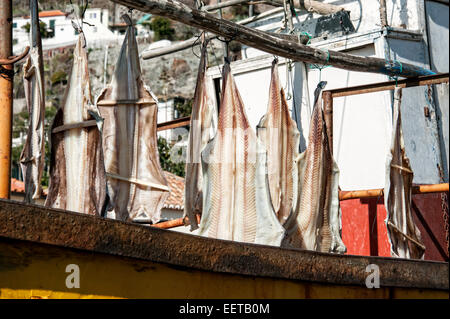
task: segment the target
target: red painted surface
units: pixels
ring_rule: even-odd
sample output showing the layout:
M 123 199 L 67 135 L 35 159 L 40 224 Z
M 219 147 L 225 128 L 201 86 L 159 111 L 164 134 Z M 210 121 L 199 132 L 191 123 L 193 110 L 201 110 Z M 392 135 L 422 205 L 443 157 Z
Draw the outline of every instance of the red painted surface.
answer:
M 386 217 L 386 211 L 384 206 L 383 197 L 378 199 L 348 200 L 341 202 L 342 216 L 342 238 L 347 248 L 347 254 L 354 255 L 377 256 L 391 256 L 385 221 Z M 425 260 L 431 260 L 448 261 L 448 254 L 447 245 L 445 239 L 445 229 L 440 194 L 426 194 L 424 195 L 414 195 L 412 213 L 416 224 L 421 232 L 422 239 L 426 247 Z

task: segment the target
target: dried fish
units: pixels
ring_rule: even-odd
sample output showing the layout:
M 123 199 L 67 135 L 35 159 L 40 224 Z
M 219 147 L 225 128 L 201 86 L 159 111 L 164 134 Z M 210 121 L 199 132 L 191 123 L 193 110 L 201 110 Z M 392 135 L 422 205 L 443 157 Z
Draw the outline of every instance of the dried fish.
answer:
M 27 108 L 29 115 L 29 125 L 26 142 L 20 156 L 20 164 L 24 180 L 25 188 L 25 201 L 30 203 L 41 196 L 42 191 L 41 180 L 44 167 L 45 155 L 44 125 L 45 113 L 45 100 L 44 77 L 42 47 L 39 25 L 37 0 L 30 0 L 31 18 L 30 34 L 31 40 L 31 47 L 29 55 L 24 65 L 24 85 Z
M 283 225 L 291 213 L 293 206 L 297 198 L 298 174 L 296 160 L 298 154 L 300 134 L 298 130 L 295 122 L 291 119 L 283 88 L 281 88 L 279 80 L 277 59 L 272 64 L 272 70 L 268 108 L 267 113 L 263 116 L 258 125 L 257 130 L 258 137 L 267 148 L 268 179 L 271 199 L 274 210 L 279 222 Z
M 322 101 L 320 94 L 321 89 L 325 86 L 326 82 L 320 82 L 315 93 L 315 102 L 310 127 L 308 147 L 298 158 L 298 181 L 299 193 L 293 212 L 285 223 L 286 237 L 283 241 L 282 246 L 300 248 L 325 252 L 345 252 L 346 248 L 341 239 L 340 232 L 340 212 L 338 190 L 339 169 L 332 156 L 328 141 L 322 107 Z
M 409 160 L 406 155 L 401 124 L 401 112 L 400 108 L 402 93 L 402 88 L 396 88 L 394 94 L 393 121 L 393 128 L 390 154 L 388 154 L 386 168 L 386 183 L 384 193 L 385 205 L 387 212 L 386 224 L 388 232 L 388 236 L 391 247 L 391 255 L 395 257 L 419 259 L 424 259 L 425 246 L 422 241 L 420 232 L 414 222 L 411 212 L 412 189 L 413 173 Z
M 62 106 L 58 111 L 52 124 L 51 135 L 50 184 L 45 205 L 51 207 L 100 216 L 103 212 L 106 195 L 106 180 L 103 157 L 101 133 L 101 119 L 98 111 L 92 103 L 91 91 L 89 78 L 87 54 L 85 46 L 84 34 L 79 29 L 80 33 L 74 51 L 74 62 Z
M 202 153 L 203 175 L 203 213 L 198 233 L 200 235 L 214 238 L 279 246 L 284 235 L 284 229 L 275 216 L 270 200 L 266 175 L 267 171 L 265 149 L 257 138 L 255 133 L 250 127 L 241 97 L 237 89 L 230 70 L 230 65 L 226 62 L 224 69 L 220 111 L 216 136 L 209 142 Z
M 186 160 L 185 193 L 184 216 L 188 218 L 192 231 L 198 228 L 196 215 L 201 215 L 202 211 L 203 198 L 202 194 L 203 178 L 201 163 L 201 153 L 205 146 L 214 136 L 217 119 L 215 106 L 208 91 L 206 75 L 207 63 L 207 43 L 205 40 L 202 44 L 200 63 L 198 72 L 190 123 L 189 142 Z
M 124 14 L 122 17 L 128 25 L 125 37 L 116 66 L 114 74 L 110 85 L 102 91 L 96 103 L 104 119 L 103 138 L 103 148 L 107 175 L 108 193 L 110 200 L 107 217 L 123 220 L 138 220 L 154 223 L 160 220 L 160 211 L 169 194 L 169 189 L 159 162 L 156 127 L 157 119 L 157 100 L 149 88 L 145 86 L 141 75 L 135 31 L 129 16 Z

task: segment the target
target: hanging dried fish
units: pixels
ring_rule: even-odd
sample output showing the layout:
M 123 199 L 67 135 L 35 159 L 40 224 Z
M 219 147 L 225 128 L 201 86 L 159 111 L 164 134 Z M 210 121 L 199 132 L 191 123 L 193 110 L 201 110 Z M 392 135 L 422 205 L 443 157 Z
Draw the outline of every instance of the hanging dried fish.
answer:
M 42 191 L 41 180 L 44 167 L 45 155 L 44 125 L 45 113 L 45 100 L 44 77 L 42 47 L 39 24 L 37 0 L 30 0 L 31 18 L 30 34 L 31 40 L 31 49 L 28 57 L 24 65 L 24 85 L 27 107 L 29 115 L 29 125 L 26 142 L 20 157 L 20 164 L 24 180 L 25 188 L 25 201 L 30 203 L 39 198 Z
M 257 131 L 258 137 L 267 148 L 267 156 L 268 178 L 271 199 L 274 210 L 279 222 L 283 225 L 289 216 L 296 201 L 298 192 L 297 188 L 298 176 L 296 161 L 298 154 L 300 133 L 295 122 L 291 119 L 283 88 L 280 85 L 278 71 L 278 62 L 276 59 L 272 64 L 270 89 L 268 108 L 267 113 L 263 116 L 258 125 Z
M 87 55 L 84 36 L 82 30 L 78 29 L 80 33 L 74 51 L 74 62 L 62 105 L 58 111 L 52 124 L 51 136 L 50 184 L 45 206 L 101 216 L 103 212 L 106 195 L 106 183 L 101 138 L 101 119 L 98 111 L 92 103 L 91 91 L 89 77 Z
M 285 225 L 287 233 L 282 245 L 286 247 L 292 247 L 325 252 L 345 252 L 346 248 L 341 239 L 340 232 L 340 212 L 338 190 L 339 169 L 332 156 L 328 141 L 322 107 L 322 101 L 320 94 L 321 89 L 325 86 L 326 82 L 320 82 L 315 93 L 315 102 L 310 127 L 308 147 L 298 158 L 298 181 L 299 193 L 293 212 L 288 219 Z
M 202 153 L 202 162 L 204 166 L 203 187 L 204 200 L 203 213 L 198 234 L 209 237 L 230 240 L 279 246 L 284 234 L 284 230 L 275 215 L 271 204 L 266 175 L 266 158 L 265 149 L 258 140 L 255 133 L 250 127 L 244 108 L 243 103 L 230 71 L 230 65 L 226 62 L 224 69 L 220 111 L 216 136 L 207 145 Z
M 111 83 L 100 95 L 96 103 L 104 119 L 103 138 L 103 145 L 110 201 L 108 217 L 123 220 L 138 220 L 154 223 L 160 220 L 160 211 L 164 202 L 169 195 L 169 189 L 159 162 L 159 158 L 157 146 L 157 99 L 153 95 L 149 88 L 144 85 L 141 75 L 135 31 L 129 16 L 124 14 L 122 17 L 128 25 L 127 30 Z
M 402 93 L 402 88 L 396 88 L 394 94 L 393 119 L 393 128 L 391 146 L 391 150 L 387 157 L 386 176 L 386 184 L 384 192 L 385 204 L 387 212 L 386 222 L 391 249 L 392 256 L 404 258 L 423 259 L 425 250 L 421 237 L 420 231 L 415 224 L 411 212 L 412 188 L 413 174 L 409 160 L 406 155 L 401 124 L 401 112 L 400 108 Z
M 203 198 L 202 194 L 203 176 L 201 164 L 201 153 L 205 146 L 213 137 L 217 120 L 215 106 L 208 91 L 206 80 L 207 58 L 207 41 L 202 43 L 200 62 L 197 78 L 197 82 L 194 97 L 190 123 L 189 144 L 187 151 L 186 163 L 185 190 L 184 216 L 188 218 L 192 231 L 198 228 L 196 215 L 201 215 L 202 211 Z

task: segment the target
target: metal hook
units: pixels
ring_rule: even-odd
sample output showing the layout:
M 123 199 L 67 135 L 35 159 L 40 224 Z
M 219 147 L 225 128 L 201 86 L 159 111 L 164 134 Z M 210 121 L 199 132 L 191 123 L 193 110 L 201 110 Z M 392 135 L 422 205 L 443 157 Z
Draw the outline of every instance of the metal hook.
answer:
M 19 61 L 25 57 L 29 52 L 30 48 L 28 45 L 21 54 L 17 56 L 11 56 L 6 59 L 0 59 L 0 65 L 10 65 L 15 63 Z

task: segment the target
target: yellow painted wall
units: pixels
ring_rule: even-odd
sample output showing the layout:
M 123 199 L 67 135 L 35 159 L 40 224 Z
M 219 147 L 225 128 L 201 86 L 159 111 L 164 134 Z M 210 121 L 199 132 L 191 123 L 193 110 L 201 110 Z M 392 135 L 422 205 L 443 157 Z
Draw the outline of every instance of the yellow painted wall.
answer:
M 448 292 L 413 289 L 370 289 L 363 287 L 326 285 L 268 278 L 262 278 L 207 272 L 121 257 L 66 249 L 58 247 L 19 242 L 6 242 L 0 240 L 0 298 L 170 298 L 338 298 L 449 298 Z M 66 277 L 70 274 L 65 271 L 67 264 L 77 264 L 80 269 L 80 288 L 68 289 L 65 285 Z

